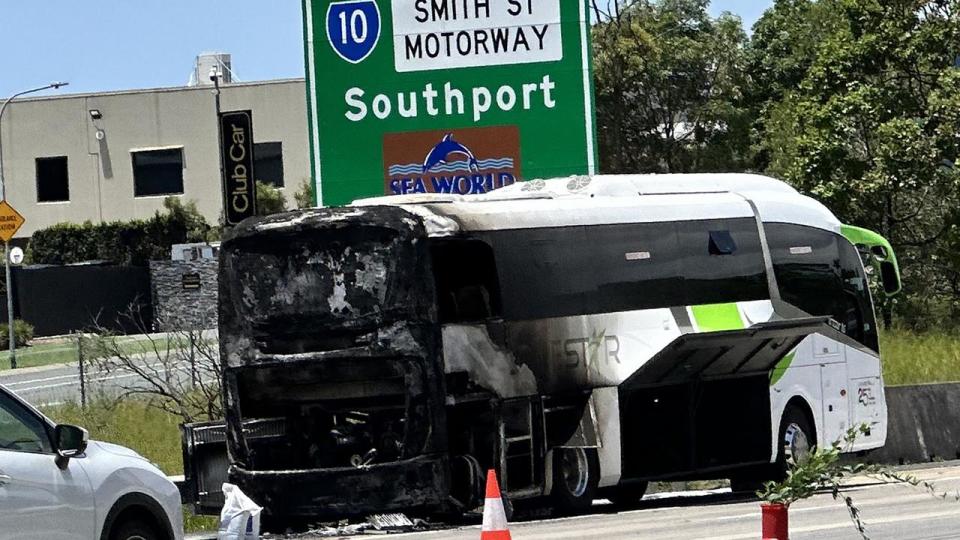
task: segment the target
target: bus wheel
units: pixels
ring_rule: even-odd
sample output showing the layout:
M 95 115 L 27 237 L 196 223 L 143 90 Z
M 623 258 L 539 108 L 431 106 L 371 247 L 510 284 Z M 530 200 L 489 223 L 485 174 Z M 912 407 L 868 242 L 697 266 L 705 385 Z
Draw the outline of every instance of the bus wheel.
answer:
M 792 406 L 786 411 L 781 422 L 780 433 L 781 448 L 778 457 L 778 472 L 785 474 L 787 466 L 787 460 L 791 458 L 795 461 L 805 460 L 816 445 L 816 438 L 814 430 L 806 414 L 796 406 Z
M 460 506 L 462 511 L 470 511 L 482 505 L 484 498 L 485 475 L 478 461 L 474 456 L 467 454 L 454 457 L 451 463 L 451 495 Z
M 607 494 L 607 498 L 616 505 L 622 507 L 630 507 L 635 505 L 640 502 L 645 494 L 649 483 L 644 481 L 621 485 L 611 488 Z
M 554 451 L 553 487 L 551 495 L 554 508 L 561 514 L 581 514 L 589 511 L 596 496 L 600 470 L 598 456 L 595 449 L 573 448 L 559 448 Z

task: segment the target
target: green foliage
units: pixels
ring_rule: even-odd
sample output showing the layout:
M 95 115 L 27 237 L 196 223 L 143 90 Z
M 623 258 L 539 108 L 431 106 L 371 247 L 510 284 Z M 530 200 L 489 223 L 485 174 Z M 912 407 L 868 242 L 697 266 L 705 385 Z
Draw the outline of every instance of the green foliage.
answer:
M 257 180 L 256 184 L 257 210 L 257 216 L 265 216 L 286 211 L 286 199 L 282 191 L 273 187 L 273 186 Z
M 164 200 L 164 212 L 158 212 L 150 219 L 125 222 L 109 222 L 96 225 L 88 221 L 82 224 L 61 223 L 35 232 L 31 238 L 29 246 L 30 262 L 34 264 L 68 264 L 96 260 L 108 261 L 114 264 L 144 266 L 153 259 L 168 259 L 170 247 L 174 244 L 211 241 L 217 236 L 218 232 L 208 224 L 198 210 L 194 202 L 184 203 L 174 196 Z
M 297 209 L 305 209 L 314 207 L 314 188 L 312 180 L 309 178 L 303 178 L 298 189 L 293 195 L 295 203 Z
M 14 330 L 14 338 L 15 348 L 26 347 L 34 336 L 34 326 L 20 319 L 15 319 L 13 328 Z M 0 349 L 5 350 L 9 349 L 9 325 L 5 323 L 0 324 Z
M 743 102 L 743 91 L 748 82 L 745 69 L 746 36 L 739 18 L 726 14 L 714 19 L 707 14 L 708 0 L 613 0 L 607 12 L 594 3 L 593 41 L 598 133 L 602 169 L 605 173 L 728 171 L 742 171 L 748 159 L 750 118 Z
M 905 296 L 882 306 L 887 324 L 896 312 L 908 326 L 919 327 L 937 309 L 946 306 L 952 326 L 960 313 L 960 211 L 960 173 L 955 165 L 960 149 L 960 92 L 960 71 L 954 65 L 960 40 L 956 3 L 907 0 L 780 0 L 757 23 L 748 56 L 755 77 L 751 97 L 756 119 L 757 166 L 821 200 L 845 222 L 876 230 L 892 242 L 901 264 Z
M 858 437 L 869 432 L 869 427 L 866 423 L 849 429 L 842 439 L 825 448 L 816 448 L 798 460 L 789 459 L 787 477 L 781 482 L 767 482 L 762 490 L 756 493 L 764 503 L 788 505 L 811 497 L 821 490 L 827 490 L 835 500 L 843 502 L 856 529 L 863 539 L 869 540 L 859 509 L 851 496 L 844 492 L 846 482 L 856 477 L 868 477 L 885 482 L 905 483 L 925 490 L 933 496 L 945 499 L 949 496 L 945 493 L 938 493 L 933 485 L 928 482 L 921 481 L 910 475 L 903 474 L 887 466 L 878 464 L 845 464 L 840 462 L 840 456 L 843 451 L 852 447 Z M 958 493 L 953 499 L 960 502 L 960 493 Z

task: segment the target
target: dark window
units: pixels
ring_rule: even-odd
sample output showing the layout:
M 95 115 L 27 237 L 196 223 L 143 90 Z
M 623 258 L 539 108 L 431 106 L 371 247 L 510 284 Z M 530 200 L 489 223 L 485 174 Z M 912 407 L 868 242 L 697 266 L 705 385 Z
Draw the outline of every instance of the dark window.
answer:
M 501 231 L 482 233 L 493 248 L 502 291 L 504 317 L 508 319 L 533 319 L 678 306 L 725 303 L 769 298 L 759 237 L 753 219 L 691 222 L 635 224 Z M 710 254 L 715 243 L 712 231 L 723 231 L 719 238 L 724 255 Z
M 0 451 L 8 451 L 38 453 L 47 453 L 52 452 L 49 434 L 46 426 L 40 418 L 0 391 Z
M 877 351 L 877 338 L 873 307 L 860 255 L 852 245 L 840 236 L 825 230 L 797 225 L 777 223 L 765 226 L 777 280 L 783 300 L 814 316 L 830 316 L 841 332 L 872 349 Z
M 279 188 L 284 187 L 284 180 L 282 154 L 282 142 L 266 142 L 254 144 L 254 154 L 255 158 L 254 169 L 257 181 Z
M 837 239 L 832 233 L 815 228 L 786 224 L 769 224 L 765 227 L 775 273 L 783 300 L 814 316 L 834 316 L 842 311 L 843 292 L 839 274 L 840 265 Z
M 754 219 L 741 219 L 677 222 L 677 232 L 678 250 L 676 255 L 680 272 L 684 279 L 685 305 L 702 305 L 768 299 L 769 293 L 760 239 Z
M 590 227 L 586 232 L 593 260 L 589 274 L 583 276 L 596 282 L 598 311 L 611 312 L 626 311 L 648 308 L 685 305 L 686 299 L 682 276 L 677 259 L 678 243 L 675 223 L 655 223 Z
M 135 189 L 135 196 L 140 197 L 179 194 L 184 192 L 183 178 L 183 156 L 181 148 L 141 151 L 132 153 Z
M 503 300 L 504 317 L 513 320 L 536 319 L 590 313 L 588 307 L 595 289 L 595 281 L 591 276 L 596 267 L 591 258 L 592 254 L 587 246 L 583 227 L 568 227 L 552 229 L 524 229 L 483 233 L 483 237 L 493 247 Z
M 841 279 L 844 292 L 844 310 L 840 321 L 847 335 L 875 351 L 879 351 L 878 338 L 873 304 L 870 294 L 869 281 L 864 270 L 862 258 L 856 248 L 845 239 L 838 237 L 841 267 Z
M 438 240 L 431 249 L 433 271 L 435 280 L 439 307 L 439 316 L 441 323 L 466 322 L 474 322 L 501 316 L 500 290 L 493 253 L 489 245 L 477 240 Z
M 60 202 L 69 201 L 69 190 L 68 157 L 63 157 L 36 158 L 36 165 L 37 202 Z

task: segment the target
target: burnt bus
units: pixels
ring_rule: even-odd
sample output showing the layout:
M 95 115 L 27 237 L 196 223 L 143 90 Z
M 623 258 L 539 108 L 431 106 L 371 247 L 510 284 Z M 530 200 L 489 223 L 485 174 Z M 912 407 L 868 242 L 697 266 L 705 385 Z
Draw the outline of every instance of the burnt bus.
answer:
M 356 202 L 352 207 L 316 209 L 247 221 L 226 234 L 220 253 L 220 334 L 226 423 L 185 426 L 185 462 L 192 500 L 201 510 L 217 508 L 218 483 L 228 478 L 277 518 L 336 518 L 380 512 L 458 512 L 482 505 L 485 470 L 495 469 L 510 500 L 546 497 L 562 512 L 582 512 L 599 496 L 623 503 L 640 499 L 649 481 L 731 477 L 735 488 L 748 488 L 781 472 L 787 456 L 839 439 L 850 425 L 867 423 L 871 430 L 847 451 L 858 452 L 884 445 L 886 416 L 871 286 L 862 259 L 877 267 L 887 295 L 900 290 L 896 259 L 888 243 L 870 231 L 842 225 L 826 208 L 774 179 L 742 175 L 583 177 L 518 184 L 475 198 L 437 195 L 393 197 Z M 226 440 L 226 457 L 216 446 Z

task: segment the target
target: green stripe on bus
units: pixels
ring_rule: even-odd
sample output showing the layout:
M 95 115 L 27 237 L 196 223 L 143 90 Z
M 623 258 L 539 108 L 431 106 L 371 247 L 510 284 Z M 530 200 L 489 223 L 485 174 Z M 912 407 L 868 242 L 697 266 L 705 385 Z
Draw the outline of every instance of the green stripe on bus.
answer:
M 781 359 L 774 368 L 771 374 L 770 386 L 775 386 L 783 377 L 790 366 L 796 355 L 796 350 L 793 350 Z
M 723 304 L 700 305 L 691 307 L 692 314 L 696 322 L 700 332 L 711 332 L 742 329 L 746 327 L 745 326 L 736 303 L 727 303 Z

